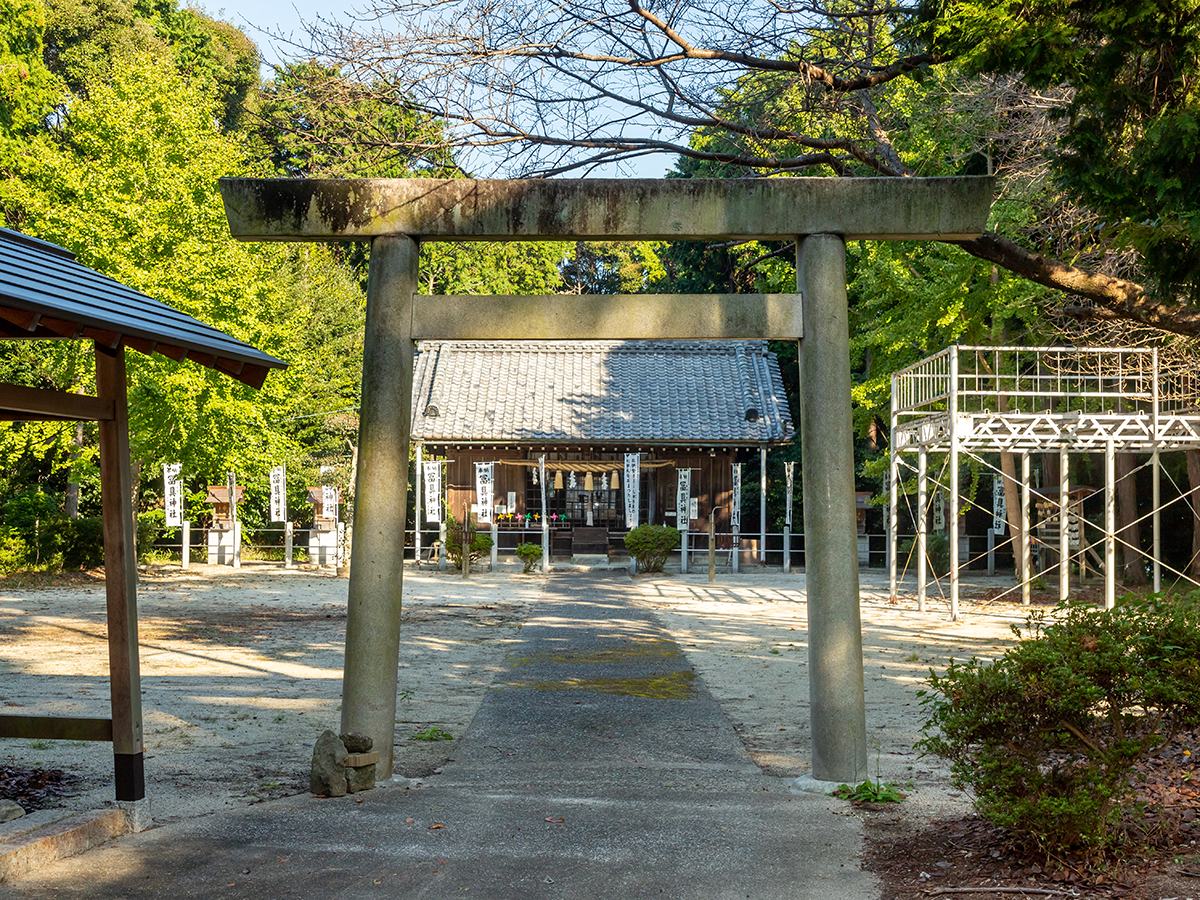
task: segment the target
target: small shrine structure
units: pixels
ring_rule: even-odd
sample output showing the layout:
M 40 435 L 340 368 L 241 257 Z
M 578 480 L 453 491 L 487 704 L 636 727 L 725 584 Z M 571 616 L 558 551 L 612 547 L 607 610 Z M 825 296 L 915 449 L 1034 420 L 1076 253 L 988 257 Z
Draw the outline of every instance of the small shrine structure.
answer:
M 240 545 L 241 531 L 234 507 L 230 503 L 230 493 L 228 485 L 208 485 L 206 501 L 211 507 L 212 523 L 207 532 L 207 564 L 212 565 L 240 565 Z M 235 505 L 240 505 L 244 497 L 244 485 L 235 485 Z
M 321 566 L 340 566 L 344 564 L 342 549 L 343 526 L 339 519 L 339 508 L 337 487 L 308 486 L 308 499 L 313 508 L 313 523 L 309 533 L 309 562 Z M 327 498 L 334 502 L 327 505 Z

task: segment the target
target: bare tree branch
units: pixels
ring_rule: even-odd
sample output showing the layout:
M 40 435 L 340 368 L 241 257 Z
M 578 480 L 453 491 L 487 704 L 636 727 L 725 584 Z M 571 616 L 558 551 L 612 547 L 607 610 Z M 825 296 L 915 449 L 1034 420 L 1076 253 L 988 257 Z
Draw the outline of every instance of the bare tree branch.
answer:
M 628 166 L 652 156 L 744 172 L 750 178 L 793 173 L 899 177 L 987 171 L 1000 179 L 992 231 L 960 246 L 977 258 L 1084 303 L 1052 299 L 1066 319 L 1133 322 L 1183 335 L 1200 335 L 1200 310 L 1156 296 L 1144 283 L 1133 253 L 1111 253 L 1105 224 L 1053 187 L 1046 154 L 1061 134 L 1063 120 L 1052 115 L 1072 100 L 1065 91 L 1033 92 L 1017 78 L 970 80 L 941 75 L 949 61 L 897 38 L 917 11 L 915 5 L 875 0 L 571 0 L 366 0 L 366 8 L 352 24 L 318 21 L 297 53 L 337 68 L 343 79 L 385 103 L 404 107 L 442 123 L 441 142 L 387 134 L 366 121 L 347 122 L 344 137 L 374 155 L 440 154 L 479 176 L 552 177 Z M 913 138 L 917 120 L 938 135 Z M 926 72 L 919 94 L 907 75 Z M 931 146 L 952 148 L 932 154 L 918 150 Z M 943 116 L 921 106 L 936 101 Z

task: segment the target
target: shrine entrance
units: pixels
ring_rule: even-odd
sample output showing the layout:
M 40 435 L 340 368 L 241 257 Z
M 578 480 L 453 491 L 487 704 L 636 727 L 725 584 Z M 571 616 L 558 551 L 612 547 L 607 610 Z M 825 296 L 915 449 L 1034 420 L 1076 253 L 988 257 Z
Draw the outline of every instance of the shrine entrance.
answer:
M 300 180 L 222 179 L 221 189 L 233 237 L 244 240 L 335 241 L 371 240 L 364 352 L 358 471 L 343 685 L 342 730 L 369 734 L 380 752 L 379 777 L 391 776 L 395 714 L 414 357 L 416 340 L 685 340 L 786 339 L 799 341 L 813 779 L 855 783 L 868 775 L 859 600 L 845 256 L 846 240 L 967 240 L 983 233 L 992 197 L 992 178 L 905 179 L 767 178 L 761 179 L 496 181 L 416 179 Z M 424 241 L 641 240 L 795 240 L 796 294 L 468 297 L 431 297 L 418 295 L 418 245 Z

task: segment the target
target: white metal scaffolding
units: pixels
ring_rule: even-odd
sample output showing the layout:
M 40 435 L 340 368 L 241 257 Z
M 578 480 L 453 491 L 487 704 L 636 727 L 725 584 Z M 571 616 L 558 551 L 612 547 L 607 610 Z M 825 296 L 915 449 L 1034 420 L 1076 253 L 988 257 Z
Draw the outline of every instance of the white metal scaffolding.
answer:
M 918 607 L 923 611 L 926 605 L 930 454 L 945 454 L 935 479 L 948 498 L 950 612 L 958 619 L 960 556 L 958 525 L 962 503 L 958 458 L 964 454 L 1001 479 L 1004 473 L 983 454 L 1012 453 L 1018 457 L 1022 534 L 1029 536 L 1031 506 L 1042 510 L 1040 545 L 1057 552 L 1059 599 L 1068 599 L 1072 563 L 1083 573 L 1095 551 L 1088 541 L 1081 509 L 1089 492 L 1070 489 L 1070 454 L 1104 453 L 1102 561 L 1106 607 L 1115 606 L 1117 529 L 1115 519 L 1115 456 L 1117 452 L 1150 454 L 1153 490 L 1151 518 L 1153 534 L 1151 554 L 1154 590 L 1161 591 L 1163 568 L 1196 585 L 1188 576 L 1161 561 L 1161 451 L 1200 449 L 1200 374 L 1191 368 L 1161 372 L 1156 348 L 991 347 L 954 345 L 892 375 L 891 450 L 889 478 L 888 555 L 890 592 L 897 596 L 899 504 L 909 498 L 901 490 L 903 477 L 917 475 L 916 539 Z M 1030 453 L 1058 453 L 1060 482 L 1056 489 L 1034 490 L 1030 482 Z M 1013 550 L 1024 604 L 1030 602 L 1032 540 Z M 1168 503 L 1191 503 L 1189 489 Z

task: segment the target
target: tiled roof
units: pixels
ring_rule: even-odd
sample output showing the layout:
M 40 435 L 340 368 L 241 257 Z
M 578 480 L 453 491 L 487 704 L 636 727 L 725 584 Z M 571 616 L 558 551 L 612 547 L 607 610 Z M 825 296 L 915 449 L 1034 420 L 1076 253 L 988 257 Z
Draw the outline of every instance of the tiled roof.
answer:
M 287 364 L 219 330 L 76 262 L 73 254 L 60 246 L 0 227 L 0 338 L 89 338 L 109 347 L 125 344 L 148 355 L 156 351 L 177 361 L 187 358 L 220 371 L 256 388 L 261 386 L 270 368 L 284 368 Z
M 511 443 L 538 442 L 695 445 L 714 446 L 788 441 L 794 433 L 777 360 L 764 341 L 483 342 L 427 341 L 420 344 L 414 378 L 413 439 L 436 443 Z

